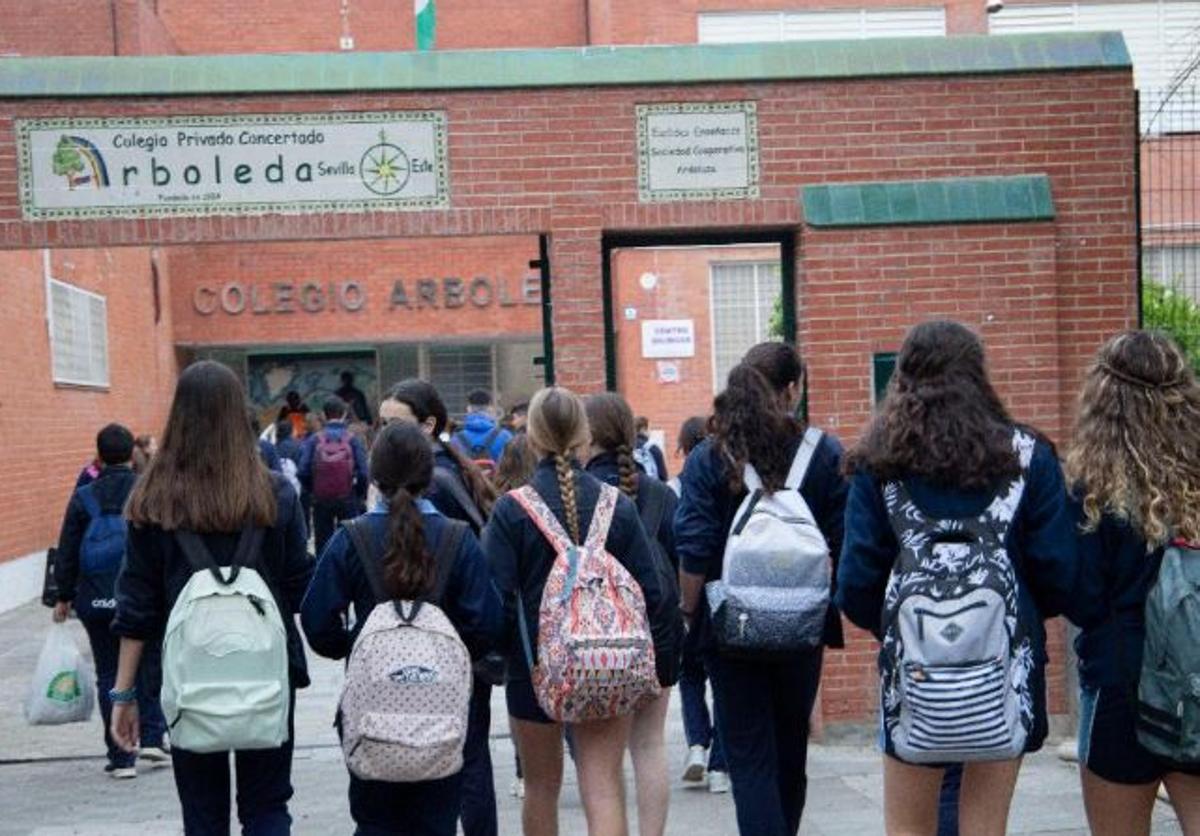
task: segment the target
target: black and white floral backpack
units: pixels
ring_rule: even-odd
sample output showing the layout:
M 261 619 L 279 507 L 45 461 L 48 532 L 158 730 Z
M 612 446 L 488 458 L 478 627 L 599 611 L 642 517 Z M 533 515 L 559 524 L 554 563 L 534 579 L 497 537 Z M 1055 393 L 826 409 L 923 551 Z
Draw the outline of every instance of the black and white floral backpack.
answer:
M 1036 440 L 1017 429 L 1012 443 L 1021 463 L 1021 474 L 1006 484 L 979 517 L 934 519 L 919 509 L 903 482 L 890 482 L 884 486 L 884 497 L 900 551 L 887 585 L 883 615 L 884 634 L 880 658 L 882 710 L 885 726 L 896 756 L 916 764 L 1010 759 L 1022 755 L 1033 720 L 1032 692 L 1028 681 L 1033 664 L 1031 639 L 1018 614 L 1017 577 L 1005 543 L 1023 494 Z

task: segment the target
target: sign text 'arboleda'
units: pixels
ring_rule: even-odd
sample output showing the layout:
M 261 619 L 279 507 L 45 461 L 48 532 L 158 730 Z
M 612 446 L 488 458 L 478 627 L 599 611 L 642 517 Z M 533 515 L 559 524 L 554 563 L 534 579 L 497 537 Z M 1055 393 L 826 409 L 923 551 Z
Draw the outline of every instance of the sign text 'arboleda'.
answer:
M 26 219 L 325 213 L 431 209 L 449 206 L 445 114 L 437 111 L 177 117 L 160 119 L 18 119 L 22 209 Z

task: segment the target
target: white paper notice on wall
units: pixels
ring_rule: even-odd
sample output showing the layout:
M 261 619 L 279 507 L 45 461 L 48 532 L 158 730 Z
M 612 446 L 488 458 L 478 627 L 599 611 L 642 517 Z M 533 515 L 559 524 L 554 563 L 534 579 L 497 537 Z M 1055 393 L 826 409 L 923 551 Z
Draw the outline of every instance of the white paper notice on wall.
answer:
M 662 359 L 689 358 L 695 355 L 694 319 L 682 319 L 680 320 L 647 320 L 642 322 L 642 356 L 646 359 Z

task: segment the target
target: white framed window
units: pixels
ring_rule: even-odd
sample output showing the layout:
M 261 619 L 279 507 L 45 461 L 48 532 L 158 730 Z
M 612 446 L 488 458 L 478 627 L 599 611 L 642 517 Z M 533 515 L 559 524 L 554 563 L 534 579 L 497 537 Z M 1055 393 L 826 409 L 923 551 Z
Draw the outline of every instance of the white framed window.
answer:
M 1144 245 L 1142 257 L 1143 276 L 1187 295 L 1195 300 L 1200 301 L 1200 244 L 1173 244 L 1169 245 Z
M 731 12 L 701 13 L 698 18 L 698 39 L 700 43 L 735 43 L 796 40 L 838 40 L 882 37 L 942 36 L 946 34 L 945 9 L 941 5 L 906 8 L 869 8 L 811 11 L 754 12 L 749 13 Z
M 1064 31 L 1120 31 L 1123 35 L 1133 63 L 1135 83 L 1141 92 L 1142 128 L 1158 128 L 1148 124 L 1149 117 L 1159 109 L 1161 101 L 1176 75 L 1193 55 L 1200 21 L 1200 0 L 1145 0 L 1141 2 L 1012 3 L 988 17 L 990 33 L 999 35 Z
M 60 384 L 99 387 L 108 387 L 110 382 L 109 372 L 106 298 L 55 279 L 47 279 L 47 307 L 52 363 L 53 382 Z
M 761 262 L 710 262 L 710 321 L 712 325 L 712 357 L 714 394 L 724 388 L 730 370 L 738 363 L 749 348 L 770 338 L 770 321 L 776 304 L 782 293 L 781 267 L 778 261 Z

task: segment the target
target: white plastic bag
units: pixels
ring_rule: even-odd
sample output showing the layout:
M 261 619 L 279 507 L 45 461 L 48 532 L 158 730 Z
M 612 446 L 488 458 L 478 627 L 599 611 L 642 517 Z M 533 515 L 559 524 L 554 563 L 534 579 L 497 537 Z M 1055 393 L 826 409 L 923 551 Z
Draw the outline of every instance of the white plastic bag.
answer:
M 95 685 L 93 672 L 81 653 L 66 623 L 53 624 L 39 655 L 25 708 L 26 718 L 31 725 L 53 725 L 77 722 L 88 722 L 95 703 Z

